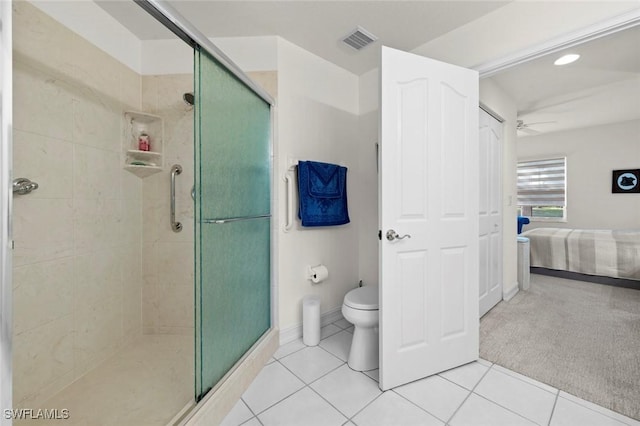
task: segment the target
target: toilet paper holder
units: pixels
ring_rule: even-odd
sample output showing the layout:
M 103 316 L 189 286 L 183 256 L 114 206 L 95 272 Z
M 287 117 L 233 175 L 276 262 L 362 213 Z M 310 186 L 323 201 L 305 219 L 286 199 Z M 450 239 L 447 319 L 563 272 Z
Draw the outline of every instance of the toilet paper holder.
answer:
M 307 266 L 307 279 L 314 283 L 318 283 L 323 281 L 328 278 L 328 270 L 325 265 L 320 264 L 315 266 Z

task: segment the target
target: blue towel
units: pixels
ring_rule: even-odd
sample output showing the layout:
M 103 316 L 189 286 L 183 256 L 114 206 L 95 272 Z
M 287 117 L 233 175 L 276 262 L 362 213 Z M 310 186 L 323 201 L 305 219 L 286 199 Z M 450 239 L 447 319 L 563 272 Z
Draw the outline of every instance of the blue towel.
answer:
M 529 218 L 522 216 L 518 216 L 517 219 L 517 233 L 521 235 L 522 231 L 523 225 L 529 224 L 530 222 Z
M 302 222 L 302 226 L 309 227 L 342 225 L 350 222 L 347 205 L 346 180 L 347 168 L 333 164 L 308 161 L 299 161 L 298 168 L 299 208 L 298 215 Z

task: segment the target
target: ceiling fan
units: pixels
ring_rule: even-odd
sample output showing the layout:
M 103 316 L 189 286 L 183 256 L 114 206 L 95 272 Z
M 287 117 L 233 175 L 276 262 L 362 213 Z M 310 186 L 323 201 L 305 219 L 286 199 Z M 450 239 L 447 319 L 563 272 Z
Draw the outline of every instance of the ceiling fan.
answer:
M 517 131 L 518 131 L 529 134 L 538 134 L 541 132 L 531 128 L 531 126 L 535 126 L 539 125 L 556 123 L 556 121 L 545 121 L 529 123 L 525 123 L 524 120 L 517 120 L 517 124 L 516 127 Z

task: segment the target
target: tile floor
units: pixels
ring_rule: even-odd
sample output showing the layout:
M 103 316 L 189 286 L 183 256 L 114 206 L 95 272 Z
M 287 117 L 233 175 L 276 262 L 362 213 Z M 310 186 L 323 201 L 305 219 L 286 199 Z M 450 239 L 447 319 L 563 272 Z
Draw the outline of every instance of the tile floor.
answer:
M 379 426 L 432 425 L 471 426 L 476 425 L 499 426 L 535 425 L 568 426 L 640 426 L 639 422 L 593 404 L 494 364 L 481 360 L 384 392 L 377 387 L 378 371 L 356 372 L 350 369 L 346 363 L 352 335 L 352 326 L 343 319 L 323 328 L 320 346 L 308 347 L 299 340 L 281 346 L 223 422 L 222 426 L 285 426 L 342 425 Z

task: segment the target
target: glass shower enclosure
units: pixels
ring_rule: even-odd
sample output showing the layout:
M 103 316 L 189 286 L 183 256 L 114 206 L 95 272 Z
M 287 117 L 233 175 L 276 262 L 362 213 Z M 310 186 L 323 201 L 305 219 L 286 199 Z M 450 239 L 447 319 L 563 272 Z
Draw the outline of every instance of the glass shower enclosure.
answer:
M 193 398 L 198 402 L 211 390 L 216 388 L 270 328 L 272 319 L 271 304 L 271 182 L 272 178 L 271 125 L 272 115 L 270 97 L 250 80 L 203 35 L 188 23 L 165 2 L 157 0 L 135 0 L 135 2 L 193 48 L 194 58 L 194 146 L 194 192 L 194 252 L 195 256 L 194 275 L 195 380 Z M 115 137 L 104 137 L 110 144 L 107 149 L 99 149 L 101 156 L 93 152 L 99 150 L 94 146 L 85 146 L 72 138 L 74 132 L 57 139 L 53 136 L 49 137 L 51 145 L 60 146 L 74 155 L 60 155 L 62 166 L 55 170 L 65 170 L 73 182 L 86 182 L 86 176 L 77 173 L 83 179 L 75 179 L 69 162 L 77 160 L 77 169 L 83 171 L 96 169 L 102 171 L 101 167 L 91 167 L 95 161 L 108 159 L 109 172 L 116 176 L 123 175 L 122 182 L 127 182 L 133 177 L 122 171 L 121 120 L 124 111 L 133 111 L 136 106 L 143 108 L 154 103 L 143 101 L 142 81 L 156 81 L 118 65 L 117 72 L 110 73 L 111 68 L 105 68 L 104 75 L 127 75 L 137 84 L 137 89 L 123 92 L 141 94 L 133 100 L 125 99 L 128 103 L 115 99 L 109 88 L 97 90 L 91 85 L 94 72 L 79 73 L 80 66 L 65 66 L 63 70 L 48 70 L 46 56 L 36 58 L 35 66 L 30 62 L 20 69 L 20 77 L 12 79 L 12 65 L 10 56 L 5 56 L 0 63 L 2 70 L 2 115 L 0 122 L 2 137 L 0 155 L 2 191 L 2 201 L 0 205 L 2 212 L 0 235 L 2 239 L 0 266 L 1 285 L 0 290 L 0 344 L 0 401 L 5 409 L 16 405 L 11 393 L 28 382 L 20 375 L 11 382 L 17 370 L 12 363 L 12 357 L 21 356 L 26 345 L 16 350 L 11 311 L 14 307 L 12 283 L 16 281 L 11 274 L 12 259 L 19 258 L 12 251 L 11 242 L 12 206 L 11 193 L 7 191 L 12 177 L 11 154 L 13 143 L 11 134 L 12 88 L 17 81 L 20 95 L 37 93 L 26 90 L 38 83 L 37 89 L 54 87 L 49 99 L 57 100 L 62 96 L 69 108 L 49 108 L 41 116 L 56 122 L 57 115 L 49 116 L 52 111 L 63 111 L 70 114 L 76 112 L 78 106 L 87 107 L 88 112 L 76 122 L 83 124 L 88 117 L 98 123 L 107 122 L 109 131 L 115 132 Z M 123 206 L 132 205 L 131 209 L 124 210 L 120 216 L 115 214 L 101 222 L 97 220 L 84 227 L 93 233 L 79 240 L 87 245 L 87 241 L 97 246 L 85 247 L 87 251 L 74 256 L 82 258 L 83 263 L 69 255 L 43 260 L 57 262 L 60 257 L 67 275 L 60 274 L 60 278 L 54 282 L 70 286 L 78 275 L 77 271 L 86 272 L 91 279 L 77 279 L 82 284 L 88 283 L 92 286 L 87 290 L 93 298 L 91 304 L 78 297 L 77 304 L 71 295 L 67 298 L 71 307 L 85 308 L 87 318 L 94 313 L 90 308 L 106 300 L 112 302 L 113 312 L 121 312 L 120 300 L 124 300 L 137 309 L 131 316 L 141 321 L 142 304 L 124 294 L 120 298 L 120 293 L 107 299 L 100 291 L 127 289 L 138 295 L 142 292 L 123 279 L 125 266 L 110 267 L 108 262 L 104 268 L 95 268 L 92 259 L 100 259 L 129 260 L 126 271 L 141 277 L 144 269 L 142 262 L 127 253 L 118 252 L 116 243 L 108 247 L 113 256 L 102 256 L 103 237 L 116 239 L 115 232 L 104 231 L 103 222 L 116 226 L 121 216 L 137 225 L 138 234 L 131 238 L 131 253 L 140 255 L 140 248 L 145 241 L 142 223 L 144 207 L 143 200 L 155 202 L 155 194 L 162 198 L 162 203 L 158 203 L 158 210 L 163 212 L 169 208 L 165 193 L 161 194 L 160 189 L 169 189 L 168 168 L 157 173 L 163 180 L 148 198 L 144 198 L 144 185 L 135 179 L 134 195 L 127 192 L 128 200 L 120 200 L 120 188 L 113 184 L 113 179 L 102 179 L 103 175 L 90 178 L 102 186 L 111 197 L 86 196 L 79 204 L 93 212 L 101 212 L 101 206 L 114 205 L 113 200 Z M 116 345 L 105 344 L 94 350 L 96 360 L 94 364 L 85 363 L 82 376 L 75 377 L 76 370 L 71 361 L 75 362 L 71 348 L 75 349 L 74 337 L 80 334 L 74 327 L 100 343 L 99 338 L 111 331 L 101 323 L 90 329 L 86 323 L 70 324 L 75 314 L 64 311 L 62 316 L 72 333 L 64 333 L 66 337 L 63 354 L 69 361 L 62 372 L 71 377 L 70 370 L 73 374 L 74 383 L 80 383 L 76 378 L 98 377 L 90 383 L 97 385 L 93 388 L 83 387 L 72 395 L 78 397 L 73 404 L 86 410 L 82 412 L 92 419 L 100 413 L 109 413 L 109 421 L 101 418 L 101 424 L 139 424 L 143 421 L 155 421 L 154 415 L 156 410 L 152 407 L 147 410 L 131 411 L 145 416 L 137 418 L 121 408 L 124 400 L 144 400 L 141 395 L 148 399 L 153 398 L 149 377 L 159 375 L 161 368 L 171 380 L 172 375 L 183 377 L 182 370 L 173 369 L 172 359 L 161 357 L 161 367 L 150 368 L 149 359 L 144 357 L 123 356 L 127 367 L 144 374 L 140 380 L 131 380 L 124 386 L 125 379 L 138 378 L 124 370 L 105 375 L 118 389 L 104 399 L 103 393 L 87 391 L 87 389 L 104 389 L 105 382 L 101 376 L 83 373 L 92 372 L 103 365 L 102 361 L 109 359 L 120 360 L 114 356 Z M 48 17 L 31 5 L 23 3 L 30 10 L 22 16 L 26 19 L 34 15 L 52 27 L 51 34 L 41 28 L 30 33 L 40 36 L 54 34 L 74 41 L 73 47 L 81 47 L 115 68 L 116 60 L 76 34 Z M 69 226 L 58 233 L 68 240 L 77 235 L 72 218 L 92 218 L 92 215 L 74 214 L 72 199 L 73 191 L 68 190 L 60 204 L 73 214 L 60 215 L 48 205 L 42 208 L 33 208 L 36 218 L 45 217 L 69 219 L 62 224 Z M 12 2 L 1 2 L 0 15 L 3 24 L 0 30 L 0 45 L 7 51 L 11 52 L 11 20 Z M 41 359 L 35 356 L 29 358 L 23 357 L 23 370 L 33 372 L 32 377 L 50 376 L 58 379 Z M 117 337 L 128 321 L 115 315 L 105 315 L 107 325 L 116 324 L 113 328 Z M 46 232 L 33 232 L 34 248 L 43 244 L 38 239 L 52 230 L 62 229 L 58 220 L 53 225 L 44 227 Z M 141 325 L 132 336 L 131 342 L 122 340 L 122 347 L 128 349 L 145 338 Z M 99 411 L 87 409 L 87 394 L 105 403 Z M 92 61 L 93 56 L 76 54 L 70 48 L 67 53 L 74 58 L 84 60 L 91 66 L 99 67 L 98 61 Z M 147 339 L 152 344 L 152 353 L 160 353 L 157 336 Z M 71 414 L 77 419 L 75 424 L 91 424 L 91 420 L 83 423 L 79 408 Z M 37 116 L 19 104 L 18 112 L 24 117 Z M 55 407 L 69 407 L 71 399 L 65 395 Z M 20 129 L 13 125 L 14 136 L 17 129 L 28 135 L 37 133 L 30 128 Z M 105 285 L 102 276 L 105 270 L 115 278 Z M 176 393 L 176 386 L 163 384 L 157 388 L 170 389 L 174 397 Z M 191 406 L 191 402 L 176 415 L 183 419 Z M 179 349 L 191 346 L 191 334 L 189 334 L 184 345 L 181 339 Z M 165 103 L 170 106 L 173 101 L 180 103 L 180 108 L 185 108 L 178 97 L 173 97 Z M 51 268 L 42 267 L 38 272 L 42 269 L 48 277 L 53 275 Z M 105 105 L 109 106 L 103 116 L 95 112 Z M 171 264 L 161 271 L 177 271 L 175 265 Z M 52 295 L 62 293 L 54 286 L 49 286 Z M 158 260 L 170 263 L 174 257 L 166 256 Z M 181 128 L 174 133 L 183 138 L 186 133 Z M 51 240 L 50 248 L 58 250 L 57 241 Z M 172 246 L 177 239 L 169 239 L 164 246 Z M 151 96 L 161 91 L 157 88 L 145 94 Z M 50 363 L 56 368 L 61 362 L 56 358 Z M 164 231 L 172 231 L 163 219 Z M 187 385 L 189 390 L 193 379 L 187 376 Z M 71 241 L 67 248 L 70 254 L 74 247 Z M 182 295 L 187 294 L 187 300 L 191 297 L 184 289 L 180 289 Z M 168 304 L 176 301 L 169 293 Z M 47 395 L 39 399 L 47 402 L 51 396 Z M 179 278 L 183 278 L 188 274 L 178 271 Z M 165 399 L 155 398 L 161 403 L 168 405 Z M 186 237 L 179 241 L 191 245 Z M 21 120 L 28 125 L 36 120 Z M 94 141 L 90 138 L 78 138 L 82 141 Z M 47 104 L 30 102 L 29 106 Z M 36 285 L 41 285 L 44 280 L 35 280 Z M 74 120 L 57 120 L 69 124 Z M 46 194 L 43 190 L 48 188 L 43 186 L 39 195 Z M 60 388 L 72 389 L 66 383 Z M 190 195 L 182 193 L 182 201 Z M 61 393 L 50 392 L 57 398 Z M 87 353 L 84 345 L 78 348 Z M 74 75 L 63 74 L 74 70 Z M 155 228 L 149 225 L 148 229 L 155 232 Z M 47 73 L 55 71 L 52 78 Z M 187 354 L 187 360 L 191 355 L 186 351 L 181 351 Z M 152 182 L 153 178 L 149 176 L 147 182 Z M 14 9 L 20 12 L 19 7 L 14 5 Z M 129 203 L 132 199 L 140 204 Z M 51 336 L 43 331 L 42 336 Z M 99 102 L 104 98 L 110 102 Z M 51 303 L 57 307 L 62 303 Z M 31 318 L 26 313 L 23 318 Z M 88 194 L 90 188 L 84 188 Z M 136 356 L 143 351 L 136 351 Z M 30 338 L 29 342 L 38 340 Z M 35 220 L 28 223 L 39 223 Z M 23 2 L 15 2 L 20 6 Z M 21 99 L 30 98 L 25 95 Z M 156 334 L 172 334 L 160 332 Z
M 271 113 L 270 104 L 257 95 L 215 58 L 199 46 L 195 46 L 194 79 L 196 110 L 195 119 L 195 311 L 196 315 L 195 388 L 196 400 L 200 399 L 221 380 L 271 326 L 270 212 L 271 188 Z

